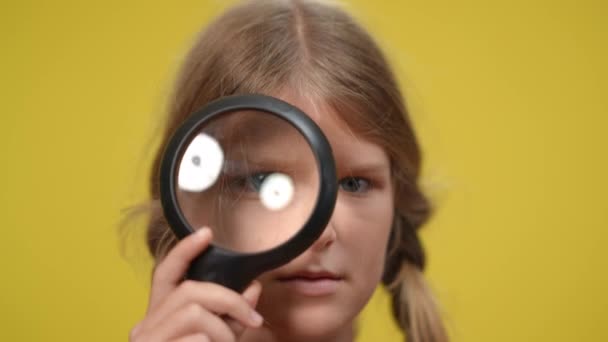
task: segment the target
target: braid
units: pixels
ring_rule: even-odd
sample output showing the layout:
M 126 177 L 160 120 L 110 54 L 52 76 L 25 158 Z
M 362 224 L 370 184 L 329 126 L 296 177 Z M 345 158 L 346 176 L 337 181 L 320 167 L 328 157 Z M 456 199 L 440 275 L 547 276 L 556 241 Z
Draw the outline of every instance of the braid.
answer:
M 393 315 L 409 341 L 414 342 L 447 342 L 448 338 L 444 328 L 433 296 L 424 278 L 423 273 L 426 261 L 424 250 L 414 226 L 402 215 L 396 214 L 390 236 L 384 273 L 382 281 L 386 286 L 391 296 L 392 308 Z

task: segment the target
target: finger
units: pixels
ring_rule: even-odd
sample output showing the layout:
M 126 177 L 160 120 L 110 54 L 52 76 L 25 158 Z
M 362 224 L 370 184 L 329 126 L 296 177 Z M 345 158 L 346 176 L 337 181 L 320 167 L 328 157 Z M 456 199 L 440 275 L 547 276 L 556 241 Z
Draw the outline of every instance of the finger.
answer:
M 244 299 L 248 302 L 254 310 L 258 300 L 261 293 L 262 287 L 260 281 L 253 281 L 243 293 L 242 295 Z M 237 321 L 229 317 L 225 319 L 225 320 L 228 325 L 233 331 L 238 338 L 242 334 L 245 329 L 245 327 Z
M 202 333 L 198 333 L 198 334 L 191 335 L 182 337 L 171 341 L 172 342 L 211 342 L 207 336 L 208 335 L 206 335 Z
M 206 335 L 209 340 L 221 342 L 228 341 L 235 341 L 236 338 L 234 334 L 224 321 L 214 314 L 197 304 L 192 303 L 171 314 L 166 320 L 155 326 L 150 326 L 151 328 L 146 332 L 146 336 L 154 337 L 154 340 L 164 341 L 202 333 Z M 141 341 L 147 341 L 143 337 Z
M 165 297 L 170 292 L 180 283 L 192 260 L 202 252 L 209 244 L 212 238 L 211 230 L 208 228 L 201 228 L 178 242 L 176 246 L 172 249 L 161 263 L 155 269 L 152 283 L 149 307 L 149 310 L 154 309 L 161 299 Z
M 231 317 L 238 321 L 245 326 L 254 327 L 259 327 L 263 321 L 262 317 L 251 307 L 249 302 L 241 295 L 223 286 L 208 282 L 203 282 L 188 280 L 180 284 L 178 288 L 166 297 L 159 306 L 156 311 L 150 313 L 146 325 L 153 326 L 165 320 L 168 315 L 191 303 L 196 303 L 206 309 L 219 315 L 226 315 Z
M 262 286 L 260 282 L 256 280 L 254 280 L 247 288 L 243 293 L 242 295 L 252 308 L 255 308 L 259 299 L 260 295 L 262 291 Z

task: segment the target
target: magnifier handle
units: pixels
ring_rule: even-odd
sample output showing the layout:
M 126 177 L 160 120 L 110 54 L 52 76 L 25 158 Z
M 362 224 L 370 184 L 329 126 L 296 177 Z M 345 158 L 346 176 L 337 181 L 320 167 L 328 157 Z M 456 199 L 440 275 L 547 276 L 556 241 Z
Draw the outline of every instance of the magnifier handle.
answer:
M 245 259 L 234 253 L 215 246 L 209 246 L 204 252 L 193 260 L 186 274 L 187 279 L 201 281 L 212 282 L 229 288 L 237 292 L 242 293 L 245 289 L 261 272 L 253 272 L 254 267 L 248 267 Z

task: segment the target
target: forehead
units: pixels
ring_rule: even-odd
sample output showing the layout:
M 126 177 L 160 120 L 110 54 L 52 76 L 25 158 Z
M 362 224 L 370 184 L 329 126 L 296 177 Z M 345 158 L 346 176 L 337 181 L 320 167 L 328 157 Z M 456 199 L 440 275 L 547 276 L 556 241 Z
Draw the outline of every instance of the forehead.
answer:
M 306 96 L 296 95 L 290 92 L 284 92 L 274 97 L 276 97 L 297 107 L 309 116 L 321 129 L 330 142 L 335 157 L 338 164 L 350 164 L 358 162 L 372 163 L 381 165 L 386 164 L 387 168 L 389 163 L 388 157 L 382 147 L 363 138 L 347 125 L 341 116 L 349 113 L 338 113 L 330 106 L 325 103 Z

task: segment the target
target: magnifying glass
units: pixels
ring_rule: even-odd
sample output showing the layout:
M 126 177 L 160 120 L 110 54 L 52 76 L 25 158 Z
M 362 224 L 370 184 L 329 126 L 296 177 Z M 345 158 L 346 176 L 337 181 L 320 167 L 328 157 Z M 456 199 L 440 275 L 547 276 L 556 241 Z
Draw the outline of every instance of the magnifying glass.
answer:
M 214 282 L 242 292 L 249 283 L 262 273 L 285 264 L 306 250 L 322 233 L 330 219 L 336 202 L 338 187 L 334 160 L 329 142 L 320 129 L 304 112 L 285 102 L 272 97 L 254 94 L 229 96 L 214 101 L 190 116 L 175 132 L 165 149 L 160 168 L 160 200 L 169 226 L 180 240 L 203 226 L 212 228 L 214 236 L 213 244 L 192 262 L 186 276 L 190 279 Z

